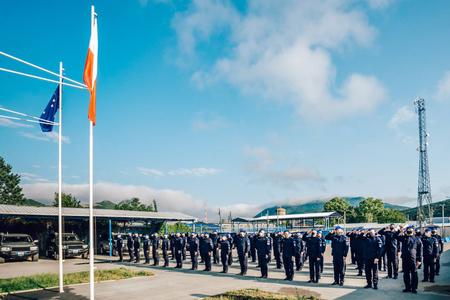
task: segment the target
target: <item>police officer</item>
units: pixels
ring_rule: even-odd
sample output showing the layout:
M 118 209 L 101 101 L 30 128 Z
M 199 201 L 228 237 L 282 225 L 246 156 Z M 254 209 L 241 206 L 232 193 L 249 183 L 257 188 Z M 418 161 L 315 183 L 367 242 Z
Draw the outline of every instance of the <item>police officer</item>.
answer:
M 160 239 L 158 233 L 154 233 L 152 237 L 151 243 L 152 245 L 152 254 L 153 262 L 154 260 L 153 266 L 159 266 L 159 254 L 158 250 L 160 246 Z
M 379 258 L 381 254 L 382 242 L 380 238 L 376 234 L 374 229 L 370 229 L 366 234 L 363 240 L 363 252 L 365 271 L 366 278 L 367 284 L 364 288 L 369 288 L 378 289 L 378 264 Z
M 256 243 L 257 235 L 254 233 L 252 233 L 249 238 L 250 242 L 250 252 L 251 260 L 253 263 L 256 262 L 256 256 L 257 258 L 256 251 Z
M 382 248 L 381 246 L 380 256 L 378 262 L 378 269 L 380 272 L 383 268 L 383 271 L 386 271 L 386 247 L 385 249 L 386 243 L 386 239 L 384 235 L 378 234 L 377 236 L 379 237 L 382 242 Z
M 232 251 L 234 244 L 234 239 L 231 234 L 227 234 L 227 238 L 230 244 L 230 251 L 228 257 L 228 265 L 231 266 L 233 262 L 233 256 Z
M 345 274 L 346 264 L 346 259 L 349 249 L 349 242 L 344 234 L 343 230 L 340 226 L 336 226 L 334 230 L 330 231 L 325 237 L 326 240 L 330 240 L 331 244 L 333 261 L 334 281 L 331 285 L 338 285 L 343 286 Z
M 123 262 L 123 240 L 121 234 L 117 235 L 116 245 L 116 249 L 119 256 L 119 262 Z
M 268 264 L 269 258 L 271 254 L 271 240 L 266 235 L 264 230 L 260 230 L 256 242 L 256 247 L 259 265 L 261 270 L 261 278 L 267 278 L 268 276 Z
M 196 233 L 192 233 L 191 236 L 191 237 L 188 242 L 188 246 L 190 254 L 192 265 L 191 270 L 197 270 L 198 266 L 198 256 L 200 248 L 200 243 L 198 238 L 197 237 Z
M 127 237 L 127 246 L 129 257 L 129 262 L 132 262 L 134 259 L 134 243 L 133 238 L 131 233 L 129 233 Z
M 356 239 L 355 243 L 356 249 L 356 256 L 358 273 L 357 276 L 363 276 L 362 272 L 365 269 L 364 264 L 364 242 L 365 234 L 363 230 L 362 229 L 358 229 L 355 233 L 355 237 Z
M 209 234 L 205 234 L 204 238 L 204 242 L 199 250 L 203 253 L 204 257 L 205 265 L 205 269 L 202 271 L 211 271 L 211 253 L 213 252 L 214 248 L 213 241 L 209 236 Z
M 322 241 L 317 235 L 317 230 L 310 230 L 303 235 L 303 239 L 306 243 L 306 249 L 307 253 L 306 253 L 309 260 L 310 279 L 307 283 L 318 283 L 320 276 L 320 258 L 322 254 Z
M 286 278 L 283 280 L 287 280 L 292 281 L 294 276 L 294 267 L 293 256 L 294 258 L 297 250 L 297 244 L 296 246 L 297 241 L 293 238 L 292 237 L 290 232 L 285 230 L 283 238 L 279 240 L 280 244 L 280 250 L 282 253 L 282 257 Z
M 170 236 L 170 244 L 171 258 L 172 260 L 175 259 L 175 236 L 176 238 L 175 234 L 172 233 Z
M 440 270 L 440 257 L 443 252 L 444 247 L 442 239 L 442 237 L 438 234 L 437 233 L 436 229 L 433 229 L 432 232 L 432 237 L 436 238 L 438 242 L 439 247 L 438 251 L 438 255 L 436 259 L 435 268 L 435 275 L 437 275 L 438 277 Z
M 320 264 L 320 273 L 323 273 L 324 261 L 324 253 L 326 250 L 326 242 L 322 234 L 322 231 L 320 230 L 318 230 L 317 235 L 321 240 L 321 249 Z
M 214 264 L 218 264 L 219 262 L 219 258 L 218 245 L 220 237 L 216 230 L 211 235 L 210 237 L 212 241 L 213 245 L 213 262 Z
M 296 233 L 297 234 L 293 234 L 292 237 L 294 240 L 296 248 L 295 249 L 295 261 L 296 271 L 300 271 L 302 269 L 303 265 L 303 257 L 305 248 L 305 244 L 303 240 L 301 239 L 300 235 Z
M 227 273 L 228 271 L 229 261 L 229 257 L 231 250 L 231 244 L 226 235 L 225 235 L 223 236 L 222 236 L 219 242 L 219 247 L 220 251 L 221 261 L 223 268 L 222 273 Z
M 351 264 L 355 265 L 356 263 L 356 241 L 355 230 L 351 230 L 353 231 L 347 232 L 347 237 L 349 237 L 350 241 L 350 248 L 351 260 Z
M 422 244 L 421 239 L 415 236 L 414 231 L 412 225 L 406 229 L 406 233 L 402 232 L 399 233 L 398 238 L 401 243 L 401 252 L 403 274 L 405 286 L 404 292 L 408 292 L 417 293 L 418 283 L 418 275 L 417 270 L 421 263 L 422 259 Z
M 247 256 L 250 250 L 250 240 L 246 234 L 245 230 L 241 230 L 239 234 L 239 235 L 236 236 L 234 243 L 235 243 L 235 247 L 237 251 L 240 265 L 240 270 L 242 271 L 238 274 L 240 275 L 246 275 L 248 266 L 248 260 Z
M 431 235 L 431 230 L 427 228 L 424 233 L 422 239 L 423 257 L 423 261 L 424 271 L 423 269 L 424 278 L 421 282 L 426 282 L 428 281 L 434 283 L 435 271 L 435 266 L 436 260 L 438 256 L 439 251 L 439 247 L 438 240 Z
M 134 249 L 135 263 L 139 263 L 140 261 L 140 238 L 138 234 L 135 234 L 134 237 L 134 241 L 133 245 Z
M 182 259 L 184 244 L 183 238 L 180 233 L 176 233 L 174 241 L 174 248 L 175 252 L 176 266 L 175 268 L 182 268 L 183 259 L 182 261 Z
M 273 251 L 276 263 L 276 267 L 277 269 L 281 269 L 282 268 L 281 251 L 281 245 L 283 237 L 283 236 L 282 232 L 276 232 L 273 238 Z
M 199 247 L 200 259 L 200 263 L 204 263 L 204 254 L 201 249 L 202 249 L 202 246 L 204 242 L 205 237 L 203 236 L 206 234 L 202 233 L 198 236 L 199 242 Z
M 188 245 L 188 238 L 186 233 L 182 234 L 183 243 L 182 256 L 183 261 L 186 260 L 186 249 Z
M 150 243 L 149 236 L 145 234 L 143 244 L 143 249 L 145 260 L 145 264 L 149 264 L 150 262 L 149 249 L 150 251 Z
M 389 226 L 380 230 L 378 233 L 385 237 L 385 251 L 386 255 L 387 263 L 388 278 L 398 279 L 398 257 L 399 247 L 397 238 L 399 232 L 396 228 L 394 224 L 390 224 Z
M 169 255 L 170 243 L 169 236 L 166 234 L 165 234 L 162 240 L 161 246 L 162 250 L 162 253 L 164 261 L 164 267 L 168 267 L 169 265 Z

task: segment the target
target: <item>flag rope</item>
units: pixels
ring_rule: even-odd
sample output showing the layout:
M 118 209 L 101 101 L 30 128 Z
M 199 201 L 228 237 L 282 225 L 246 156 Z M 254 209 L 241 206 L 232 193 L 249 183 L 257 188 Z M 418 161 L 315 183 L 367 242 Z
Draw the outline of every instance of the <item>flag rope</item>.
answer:
M 10 119 L 14 120 L 23 121 L 34 123 L 49 125 L 58 126 L 59 124 L 60 123 L 48 122 L 39 121 L 35 120 L 25 119 L 17 117 L 2 115 L 0 115 L 0 118 L 6 119 Z
M 46 72 L 55 76 L 63 78 L 63 79 L 77 84 L 81 86 L 86 88 L 87 86 L 84 84 L 69 78 L 61 75 L 57 73 L 51 71 L 44 68 L 31 63 L 21 59 L 13 56 L 4 52 L 0 51 L 0 55 L 2 55 L 9 58 L 17 61 L 27 65 L 38 69 L 42 71 Z
M 1 71 L 12 73 L 14 74 L 32 78 L 39 79 L 45 81 L 59 84 L 60 83 L 59 81 L 46 78 L 34 75 L 21 72 L 8 69 L 4 68 L 0 68 L 0 72 Z M 63 82 L 62 84 L 65 85 L 80 89 L 87 89 L 87 87 L 83 86 L 76 85 Z
M 33 116 L 23 113 L 8 109 L 1 107 L 0 106 L 0 110 L 3 111 L 11 113 L 30 118 L 40 121 L 42 123 L 46 123 L 49 125 L 54 125 L 59 124 L 48 120 Z

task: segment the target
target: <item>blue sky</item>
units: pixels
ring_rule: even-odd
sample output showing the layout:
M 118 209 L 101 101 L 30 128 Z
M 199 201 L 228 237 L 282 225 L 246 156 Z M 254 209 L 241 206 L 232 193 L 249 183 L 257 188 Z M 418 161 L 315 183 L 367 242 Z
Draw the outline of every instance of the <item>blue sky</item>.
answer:
M 96 200 L 119 201 L 136 195 L 149 202 L 155 197 L 164 210 L 177 210 L 201 216 L 206 205 L 211 219 L 219 207 L 236 215 L 252 215 L 263 206 L 276 203 L 293 203 L 334 196 L 376 196 L 393 203 L 413 205 L 416 195 L 418 162 L 417 143 L 417 119 L 412 101 L 418 96 L 426 98 L 428 125 L 430 135 L 429 156 L 433 197 L 437 200 L 450 195 L 450 185 L 447 180 L 450 164 L 448 157 L 450 120 L 450 4 L 446 1 L 371 0 L 365 1 L 140 1 L 131 1 L 1 1 L 0 6 L 0 50 L 56 71 L 60 60 L 64 62 L 66 76 L 81 81 L 90 32 L 89 24 L 90 4 L 94 3 L 99 16 L 98 122 L 95 131 L 95 166 Z M 0 120 L 1 154 L 22 176 L 25 195 L 40 200 L 48 199 L 56 189 L 57 144 L 54 137 L 40 133 L 38 128 Z M 88 150 L 87 91 L 64 88 L 64 190 L 87 200 Z M 0 105 L 38 116 L 55 90 L 55 85 L 0 72 Z M 37 73 L 32 69 L 0 57 L 0 67 Z

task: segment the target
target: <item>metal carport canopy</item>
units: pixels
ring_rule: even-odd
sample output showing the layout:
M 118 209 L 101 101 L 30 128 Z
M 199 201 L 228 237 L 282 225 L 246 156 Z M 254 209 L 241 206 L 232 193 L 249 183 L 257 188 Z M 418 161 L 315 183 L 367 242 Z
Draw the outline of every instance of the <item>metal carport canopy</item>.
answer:
M 136 211 L 105 209 L 94 209 L 94 217 L 119 220 L 150 220 L 173 221 L 197 222 L 197 218 L 178 212 L 158 212 Z M 12 216 L 57 217 L 58 215 L 58 207 L 44 207 L 24 206 L 8 205 L 0 204 L 0 216 L 8 215 Z M 67 217 L 84 217 L 89 218 L 89 208 L 63 208 L 62 216 Z
M 276 215 L 262 216 L 255 218 L 248 218 L 238 217 L 234 219 L 233 218 L 233 222 L 252 222 L 267 221 L 284 220 L 307 219 L 325 218 L 336 217 L 342 217 L 340 216 L 342 215 L 337 212 L 319 212 L 315 213 L 293 214 L 280 215 Z

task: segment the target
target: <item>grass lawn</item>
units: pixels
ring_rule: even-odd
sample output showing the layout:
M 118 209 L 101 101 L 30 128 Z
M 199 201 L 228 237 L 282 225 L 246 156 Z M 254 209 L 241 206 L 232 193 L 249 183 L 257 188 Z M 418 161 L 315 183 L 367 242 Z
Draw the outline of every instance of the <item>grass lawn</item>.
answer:
M 40 288 L 58 287 L 58 274 L 43 273 L 45 274 L 41 274 L 30 276 L 26 276 L 4 279 L 0 279 L 0 293 L 5 293 Z M 125 279 L 134 277 L 151 276 L 154 274 L 148 271 L 140 271 L 123 268 L 116 268 L 118 269 L 98 270 L 95 271 L 95 281 L 97 282 L 101 281 Z M 64 285 L 76 284 L 89 282 L 89 271 L 80 272 L 64 274 Z
M 313 300 L 320 299 L 312 295 L 304 295 L 298 294 L 293 296 L 292 293 L 287 294 L 277 293 L 270 292 L 257 289 L 240 289 L 242 290 L 231 291 L 221 294 L 206 298 L 208 300 L 218 299 L 223 300 Z

